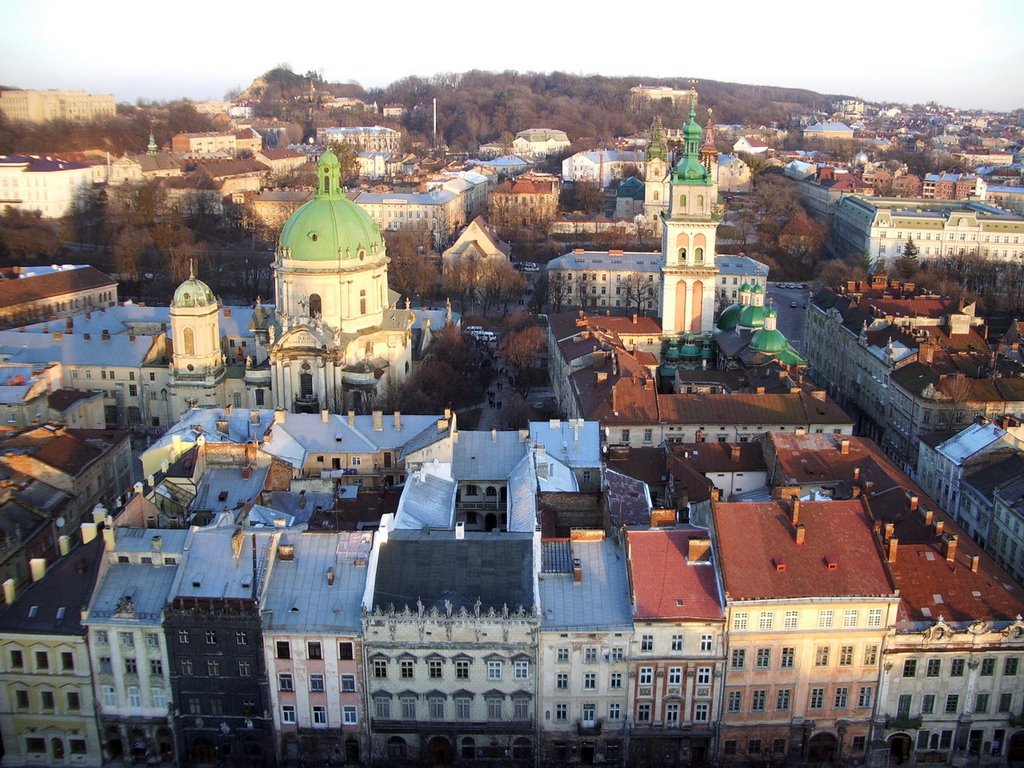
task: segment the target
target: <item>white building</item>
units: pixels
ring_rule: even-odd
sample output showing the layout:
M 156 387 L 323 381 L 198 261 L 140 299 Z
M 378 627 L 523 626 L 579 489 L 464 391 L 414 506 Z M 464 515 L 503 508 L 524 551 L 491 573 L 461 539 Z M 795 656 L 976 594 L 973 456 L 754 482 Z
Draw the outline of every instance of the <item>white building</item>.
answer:
M 517 154 L 535 157 L 545 156 L 558 153 L 570 147 L 571 143 L 566 133 L 560 130 L 547 128 L 533 128 L 518 132 L 512 143 L 512 150 Z
M 625 168 L 633 166 L 643 175 L 646 162 L 645 152 L 640 151 L 622 151 L 601 149 L 576 153 L 562 161 L 562 180 L 568 182 L 593 182 L 606 189 L 614 180 L 619 180 L 625 177 Z
M 26 212 L 40 212 L 44 218 L 59 218 L 66 215 L 80 190 L 91 188 L 92 180 L 92 168 L 87 164 L 31 155 L 0 156 L 0 206 Z

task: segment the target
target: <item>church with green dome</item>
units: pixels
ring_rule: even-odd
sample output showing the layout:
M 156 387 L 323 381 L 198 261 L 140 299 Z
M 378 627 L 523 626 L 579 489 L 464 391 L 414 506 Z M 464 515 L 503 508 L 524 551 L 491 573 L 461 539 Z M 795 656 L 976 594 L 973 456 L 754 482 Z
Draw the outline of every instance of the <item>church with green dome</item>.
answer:
M 230 318 L 231 307 L 221 308 L 209 287 L 193 274 L 176 289 L 170 310 L 173 353 L 168 394 L 176 414 L 196 405 L 243 404 L 302 412 L 365 410 L 386 387 L 403 382 L 411 372 L 413 357 L 413 329 L 418 317 L 408 307 L 398 308 L 399 295 L 388 289 L 388 256 L 379 228 L 363 210 L 347 199 L 340 183 L 340 161 L 332 151 L 320 156 L 317 167 L 317 188 L 312 199 L 296 210 L 281 229 L 273 263 L 274 304 L 271 308 L 257 301 L 248 329 L 256 343 L 228 360 L 221 335 L 221 313 Z M 424 320 L 418 341 L 424 348 L 430 339 L 429 320 Z

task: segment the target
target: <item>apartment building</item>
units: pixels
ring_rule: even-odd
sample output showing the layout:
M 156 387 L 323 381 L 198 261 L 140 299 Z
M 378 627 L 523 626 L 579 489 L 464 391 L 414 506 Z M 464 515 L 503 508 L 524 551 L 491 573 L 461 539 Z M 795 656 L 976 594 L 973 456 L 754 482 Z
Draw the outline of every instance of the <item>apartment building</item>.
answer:
M 82 122 L 115 116 L 116 112 L 114 94 L 91 94 L 83 91 L 31 90 L 5 90 L 0 93 L 0 111 L 8 120 L 38 123 L 53 120 L 64 120 L 74 122 Z

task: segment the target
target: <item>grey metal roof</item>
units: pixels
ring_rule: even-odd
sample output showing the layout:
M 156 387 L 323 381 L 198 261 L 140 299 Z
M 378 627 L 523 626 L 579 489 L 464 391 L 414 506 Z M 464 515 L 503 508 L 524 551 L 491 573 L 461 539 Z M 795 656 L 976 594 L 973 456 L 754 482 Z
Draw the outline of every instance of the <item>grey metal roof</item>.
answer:
M 177 572 L 177 565 L 122 563 L 114 563 L 109 565 L 100 583 L 94 591 L 86 623 L 148 622 L 159 625 L 161 618 L 161 613 L 168 600 Z
M 570 545 L 571 557 L 580 560 L 583 580 L 575 582 L 572 574 L 571 561 L 568 571 L 546 572 L 539 576 L 539 587 L 542 612 L 542 630 L 604 630 L 629 631 L 633 626 L 625 557 L 622 549 L 606 538 L 601 541 L 572 541 Z
M 360 607 L 368 572 L 367 564 L 372 544 L 372 534 L 368 532 L 341 532 L 332 534 L 288 533 L 282 535 L 279 544 L 293 546 L 294 560 L 275 559 L 268 578 L 262 605 L 262 623 L 266 630 L 321 631 L 360 631 Z M 333 570 L 333 583 L 329 580 L 328 570 Z
M 154 344 L 152 338 L 145 336 L 112 335 L 107 341 L 93 335 L 87 342 L 79 333 L 56 340 L 52 335 L 5 330 L 0 332 L 0 358 L 16 363 L 33 364 L 56 362 L 79 366 L 140 367 Z M 52 330 L 62 330 L 57 326 Z
M 536 421 L 529 424 L 530 437 L 533 442 L 543 445 L 548 455 L 571 467 L 597 467 L 601 464 L 600 445 L 600 426 L 597 421 L 567 420 Z
M 573 251 L 551 260 L 547 266 L 547 270 L 589 270 L 660 273 L 662 261 L 661 252 L 625 252 L 613 258 L 608 251 L 589 251 L 577 252 Z
M 270 467 L 269 462 L 250 470 L 248 467 L 235 466 L 229 467 L 208 467 L 200 479 L 195 498 L 190 506 L 193 511 L 202 510 L 209 510 L 215 513 L 223 511 L 234 511 L 257 499 L 263 489 Z M 249 471 L 249 477 L 244 475 Z
M 402 492 L 395 518 L 395 527 L 399 529 L 416 530 L 427 528 L 439 528 L 452 529 L 454 525 L 455 501 L 457 483 L 451 479 L 448 465 L 430 464 L 409 475 Z
M 260 582 L 264 575 L 269 551 L 273 538 L 279 534 L 275 532 L 251 531 L 243 532 L 222 517 L 206 528 L 191 528 L 185 557 L 172 590 L 172 598 L 246 599 L 259 596 Z M 253 540 L 256 544 L 256 566 L 254 570 L 252 552 Z
M 533 456 L 527 453 L 519 462 L 508 477 L 508 521 L 507 526 L 509 531 L 531 533 L 535 530 L 537 522 L 537 477 Z
M 520 440 L 517 431 L 458 431 L 453 453 L 452 475 L 458 480 L 491 480 L 506 479 L 527 451 L 527 443 Z
M 736 255 L 735 256 L 717 255 L 715 261 L 719 274 L 723 276 L 736 275 L 755 275 L 767 277 L 769 270 L 768 265 L 749 257 Z
M 386 610 L 391 606 L 416 611 L 418 599 L 428 611 L 432 606 L 444 611 L 446 599 L 456 612 L 463 607 L 472 613 L 478 600 L 482 611 L 493 608 L 500 613 L 506 605 L 510 612 L 521 606 L 531 613 L 534 609 L 532 537 L 524 537 L 513 534 L 467 534 L 464 539 L 433 536 L 398 537 L 394 534 L 380 546 L 372 607 Z
M 148 529 L 124 527 L 118 527 L 114 529 L 115 535 L 115 552 L 147 552 L 154 551 L 154 540 L 159 540 L 159 551 L 166 553 L 183 553 L 188 536 L 188 531 L 175 529 Z

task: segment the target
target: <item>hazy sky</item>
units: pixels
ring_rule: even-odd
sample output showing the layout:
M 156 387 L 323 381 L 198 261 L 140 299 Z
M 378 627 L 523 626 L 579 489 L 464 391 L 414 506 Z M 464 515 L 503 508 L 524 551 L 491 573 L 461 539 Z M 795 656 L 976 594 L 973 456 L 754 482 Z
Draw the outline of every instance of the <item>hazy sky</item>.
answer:
M 559 71 L 616 76 L 694 78 L 801 88 L 857 96 L 869 101 L 938 102 L 956 107 L 1008 110 L 1024 106 L 1024 12 L 1017 0 L 977 0 L 970 4 L 948 0 L 865 0 L 843 3 L 803 0 L 669 3 L 567 2 L 528 3 L 445 0 L 433 3 L 340 1 L 331 3 L 153 1 L 5 0 L 0 29 L 0 84 L 26 88 L 82 89 L 98 93 L 113 92 L 118 100 L 220 97 L 284 61 L 296 72 L 319 70 L 328 81 L 355 81 L 366 87 L 382 86 L 407 76 L 471 70 Z

